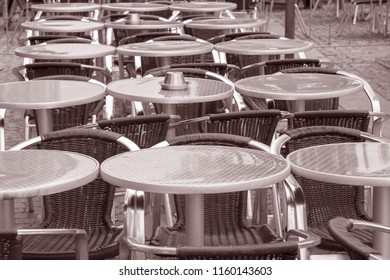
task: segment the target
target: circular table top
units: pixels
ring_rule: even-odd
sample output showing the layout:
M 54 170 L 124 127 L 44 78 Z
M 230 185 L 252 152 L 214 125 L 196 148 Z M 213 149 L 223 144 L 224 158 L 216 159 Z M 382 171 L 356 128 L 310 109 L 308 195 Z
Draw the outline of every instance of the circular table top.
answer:
M 101 4 L 89 3 L 49 3 L 47 4 L 35 4 L 31 6 L 31 9 L 35 11 L 50 12 L 84 12 L 97 10 L 101 8 Z
M 110 3 L 108 4 L 103 4 L 102 7 L 103 10 L 112 11 L 121 11 L 140 12 L 146 12 L 161 11 L 165 11 L 169 9 L 169 5 L 157 3 Z
M 5 83 L 0 84 L 0 108 L 27 109 L 50 109 L 85 104 L 99 100 L 105 97 L 105 88 L 100 85 L 82 81 L 60 80 L 38 80 L 34 81 L 25 81 Z
M 297 174 L 311 179 L 334 183 L 354 185 L 364 185 L 390 187 L 390 144 L 386 143 L 370 143 L 348 143 L 321 145 L 300 149 L 289 154 L 287 158 L 291 165 L 292 171 Z
M 170 5 L 169 4 L 169 9 L 178 11 L 187 12 L 205 12 L 203 11 L 211 12 L 215 12 L 229 10 L 233 10 L 237 8 L 237 4 L 230 2 L 199 2 L 193 1 L 195 2 L 178 3 L 174 3 Z
M 212 19 L 194 20 L 189 22 L 184 25 L 189 28 L 200 29 L 225 29 L 246 28 L 250 28 L 262 26 L 266 23 L 266 20 L 246 18 L 221 18 L 217 19 Z
M 107 93 L 117 98 L 126 99 L 134 101 L 149 102 L 165 104 L 178 104 L 197 103 L 208 102 L 225 99 L 231 97 L 233 93 L 233 89 L 231 85 L 216 80 L 196 78 L 185 78 L 186 82 L 188 82 L 188 89 L 172 90 L 162 89 L 161 85 L 164 81 L 164 77 L 143 77 L 145 78 L 133 79 L 125 79 L 112 82 L 107 85 Z
M 33 21 L 23 22 L 21 25 L 24 29 L 43 32 L 85 32 L 97 30 L 100 30 L 104 28 L 104 24 L 99 22 L 90 21 L 68 20 L 47 20 L 43 21 Z
M 65 191 L 79 187 L 88 183 L 95 179 L 99 174 L 99 165 L 98 161 L 91 157 L 78 153 L 49 150 L 21 150 L 19 151 L 4 151 L 0 152 L 0 200 L 20 198 L 47 195 L 60 192 Z
M 197 145 L 188 145 L 184 146 L 174 146 L 162 148 L 145 149 L 112 157 L 101 163 L 101 175 L 104 180 L 117 186 L 137 189 L 145 191 L 163 193 L 200 194 L 241 191 L 263 187 L 267 187 L 271 184 L 280 182 L 290 174 L 290 166 L 284 159 L 259 150 L 232 147 Z
M 168 21 L 152 20 L 141 20 L 139 23 L 135 24 L 128 24 L 124 22 L 126 21 L 110 22 L 104 24 L 105 28 L 124 29 L 160 29 L 175 28 L 179 28 L 184 26 L 183 22 Z
M 313 47 L 313 43 L 306 41 L 291 39 L 245 39 L 241 40 L 234 40 L 218 43 L 214 46 L 217 51 L 228 53 L 243 55 L 274 55 L 289 54 L 306 51 Z
M 247 96 L 285 100 L 298 100 L 321 99 L 340 97 L 358 92 L 363 89 L 363 84 L 361 81 L 340 75 L 326 74 L 302 73 L 298 73 L 294 74 L 279 74 L 256 76 L 245 78 L 240 80 L 235 83 L 235 89 L 240 93 Z
M 96 44 L 72 43 L 66 43 L 62 44 L 58 44 L 36 45 L 25 46 L 19 47 L 15 49 L 15 55 L 23 57 L 37 59 L 79 59 L 101 57 L 115 53 L 115 47 L 111 46 Z
M 117 47 L 117 53 L 125 55 L 139 56 L 158 57 L 162 57 L 181 56 L 202 54 L 211 52 L 214 48 L 213 44 L 207 42 L 191 41 L 181 41 L 171 41 L 167 42 L 165 41 L 145 42 L 128 44 Z

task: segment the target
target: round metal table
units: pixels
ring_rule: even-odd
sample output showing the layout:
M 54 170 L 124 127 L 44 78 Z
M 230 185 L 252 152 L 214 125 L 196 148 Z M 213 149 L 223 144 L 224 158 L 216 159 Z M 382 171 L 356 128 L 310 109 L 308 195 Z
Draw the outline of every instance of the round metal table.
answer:
M 84 185 L 96 179 L 99 174 L 99 164 L 94 158 L 81 154 L 69 152 L 46 150 L 22 150 L 18 151 L 0 151 L 0 228 L 10 228 L 15 227 L 14 212 L 14 199 L 48 195 L 73 189 Z
M 199 146 L 184 145 L 162 148 L 146 149 L 130 153 L 125 153 L 108 159 L 101 164 L 101 175 L 104 180 L 117 186 L 150 192 L 186 194 L 186 245 L 195 246 L 202 246 L 204 242 L 203 194 L 251 190 L 267 186 L 281 181 L 290 174 L 289 164 L 282 158 L 261 151 L 234 147 L 197 145 Z
M 361 186 L 374 186 L 373 191 L 373 221 L 390 227 L 390 143 L 367 143 L 352 143 L 332 144 L 316 146 L 300 149 L 291 153 L 287 157 L 287 161 L 289 161 L 293 172 L 299 175 L 315 180 L 333 183 Z M 374 233 L 373 247 L 380 252 L 385 258 L 390 259 L 390 239 L 388 234 L 378 233 Z
M 235 83 L 235 87 L 236 91 L 243 95 L 260 98 L 266 98 L 278 100 L 292 100 L 292 105 L 291 112 L 305 111 L 305 100 L 324 99 L 344 96 L 359 92 L 363 89 L 363 84 L 361 81 L 340 75 L 304 73 L 297 73 L 295 74 L 282 74 L 264 75 L 245 78 L 240 80 Z
M 221 12 L 225 11 L 230 18 L 235 18 L 235 17 L 231 11 L 237 9 L 237 4 L 230 2 L 211 2 L 213 1 L 207 2 L 200 2 L 192 1 L 190 2 L 178 3 L 174 3 L 168 6 L 173 11 L 172 16 L 169 20 L 175 20 L 180 13 L 183 12 Z
M 47 132 L 52 130 L 52 122 L 51 109 L 90 103 L 104 98 L 106 94 L 106 89 L 100 85 L 81 81 L 63 80 L 37 80 L 33 81 L 27 81 L 4 83 L 0 84 L 0 108 L 13 109 L 32 109 L 37 110 L 37 121 L 39 125 L 41 133 Z

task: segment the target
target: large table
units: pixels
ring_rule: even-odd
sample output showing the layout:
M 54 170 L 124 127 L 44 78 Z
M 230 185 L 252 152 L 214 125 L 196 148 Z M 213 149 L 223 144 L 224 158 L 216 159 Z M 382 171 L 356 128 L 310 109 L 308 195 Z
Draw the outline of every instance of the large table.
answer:
M 204 246 L 204 231 L 203 194 L 243 191 L 265 187 L 281 181 L 290 174 L 290 167 L 284 159 L 261 151 L 234 147 L 214 146 L 175 146 L 163 148 L 146 149 L 130 153 L 125 153 L 108 159 L 101 164 L 101 175 L 104 180 L 117 186 L 150 192 L 176 194 L 186 194 L 186 222 L 185 226 L 186 238 L 186 244 L 192 246 Z
M 100 85 L 81 81 L 63 80 L 39 80 L 34 81 L 28 81 L 4 83 L 0 84 L 0 108 L 13 109 L 32 109 L 36 110 L 37 116 L 37 122 L 39 123 L 40 133 L 48 132 L 52 130 L 52 122 L 51 109 L 57 108 L 85 104 L 100 100 L 105 97 L 106 88 Z
M 14 209 L 14 199 L 48 195 L 73 189 L 86 184 L 94 180 L 99 174 L 99 163 L 94 159 L 88 156 L 71 152 L 44 150 L 22 150 L 18 151 L 0 151 L 0 228 L 15 228 Z
M 282 55 L 300 53 L 310 50 L 313 46 L 312 42 L 295 39 L 280 38 L 282 39 L 250 39 L 234 40 L 218 43 L 215 46 L 215 48 L 219 53 L 220 51 L 221 61 L 226 63 L 225 53 L 240 55 L 254 55 L 261 56 L 278 55 Z
M 390 143 L 344 143 L 342 144 L 332 144 L 310 147 L 297 150 L 288 155 L 287 160 L 291 163 L 292 172 L 311 179 L 316 180 L 333 183 L 362 186 L 374 186 L 373 191 L 373 221 L 390 227 Z M 373 245 L 386 259 L 390 259 L 390 239 L 389 234 L 375 233 Z
M 170 57 L 175 56 L 187 56 L 210 53 L 214 50 L 214 45 L 210 43 L 206 42 L 194 41 L 187 41 L 178 40 L 166 42 L 162 41 L 148 42 L 136 43 L 123 45 L 119 46 L 116 50 L 119 55 L 120 78 L 124 78 L 123 69 L 123 55 L 135 56 L 136 58 L 135 62 L 137 63 L 136 68 L 142 67 L 141 66 L 138 58 L 142 56 L 151 57 L 157 57 L 161 58 L 162 64 L 161 66 L 168 65 L 170 64 Z
M 324 99 L 344 96 L 359 92 L 363 89 L 363 84 L 361 81 L 340 75 L 304 73 L 297 73 L 295 74 L 279 74 L 255 76 L 242 79 L 235 83 L 236 91 L 243 95 L 253 97 L 280 100 L 292 100 L 292 106 L 289 110 L 293 112 L 305 111 L 305 100 Z
M 237 4 L 230 2 L 219 2 L 213 1 L 207 2 L 202 2 L 190 1 L 192 2 L 174 3 L 168 6 L 173 12 L 170 20 L 175 20 L 179 16 L 181 12 L 192 12 L 199 13 L 220 12 L 225 12 L 231 18 L 236 18 L 232 12 L 232 11 L 237 8 Z

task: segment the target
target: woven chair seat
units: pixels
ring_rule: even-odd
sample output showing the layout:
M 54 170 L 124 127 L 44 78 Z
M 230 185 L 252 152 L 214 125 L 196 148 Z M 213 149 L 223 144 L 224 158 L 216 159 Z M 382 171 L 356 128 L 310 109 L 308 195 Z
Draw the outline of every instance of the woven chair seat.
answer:
M 67 235 L 53 235 L 51 236 L 30 236 L 24 237 L 24 244 L 23 259 L 42 259 L 65 260 L 69 260 L 74 259 L 75 252 L 74 245 L 74 237 Z M 101 255 L 110 256 L 117 256 L 119 253 L 119 249 L 116 244 L 122 234 L 122 230 L 117 228 L 110 229 L 104 228 L 96 229 L 91 231 L 87 231 L 88 243 L 89 259 L 101 259 Z

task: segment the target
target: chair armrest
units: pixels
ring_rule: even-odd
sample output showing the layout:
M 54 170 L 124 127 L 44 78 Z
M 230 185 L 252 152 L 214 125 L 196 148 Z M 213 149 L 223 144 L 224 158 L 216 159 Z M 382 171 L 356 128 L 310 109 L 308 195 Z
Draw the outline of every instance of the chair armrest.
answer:
M 86 232 L 85 230 L 77 229 L 18 229 L 17 231 L 18 235 L 24 236 L 39 235 L 73 235 L 75 239 L 76 257 L 76 259 L 83 260 L 88 260 L 88 245 Z
M 314 247 L 320 244 L 321 240 L 320 236 L 316 234 L 310 232 L 297 229 L 292 229 L 287 232 L 286 239 L 288 240 L 293 236 L 297 237 L 299 238 L 298 245 L 299 248 L 309 248 Z
M 360 229 L 379 232 L 390 233 L 390 227 L 385 226 L 371 222 L 348 219 L 342 217 L 338 217 L 333 219 L 329 222 L 328 229 L 333 238 L 339 242 L 350 253 L 357 255 L 366 259 L 382 259 L 381 254 L 370 246 L 363 243 L 363 242 L 353 235 L 351 231 L 354 229 Z
M 17 66 L 12 68 L 12 74 L 20 81 L 25 81 L 29 80 L 26 75 L 26 69 L 24 65 L 20 65 L 22 66 Z

